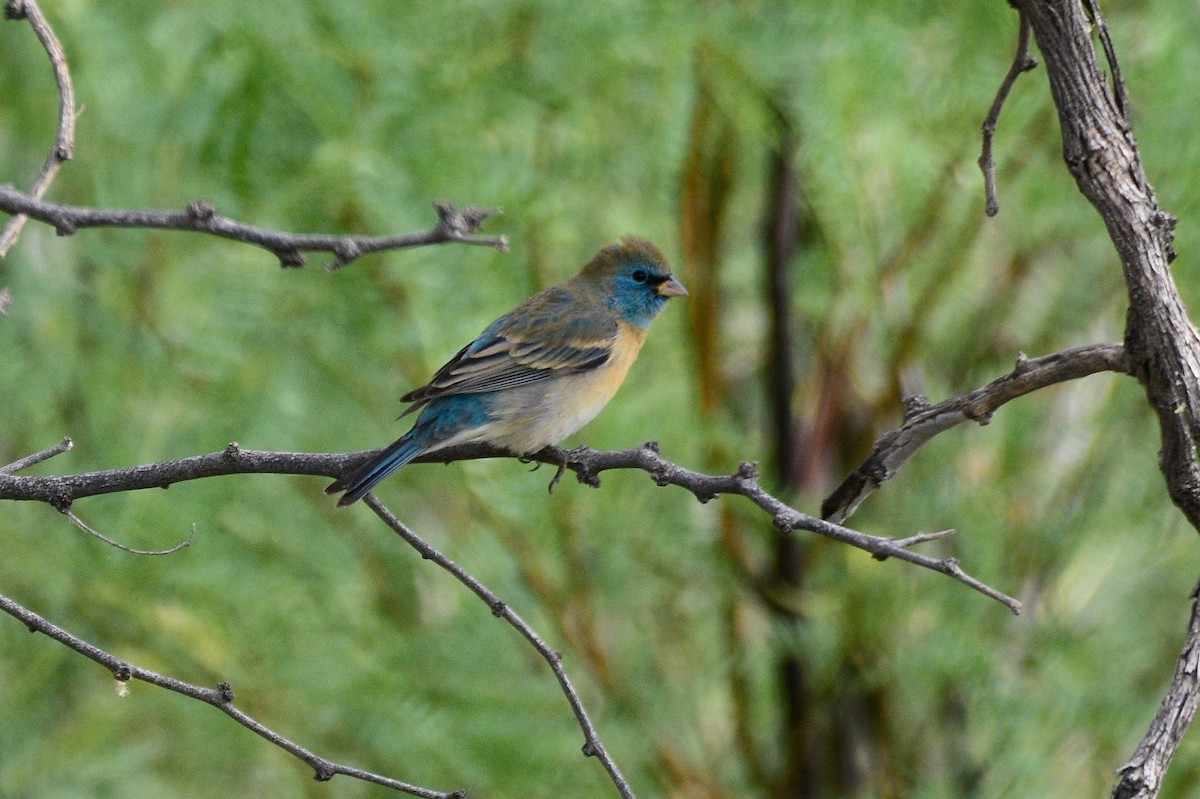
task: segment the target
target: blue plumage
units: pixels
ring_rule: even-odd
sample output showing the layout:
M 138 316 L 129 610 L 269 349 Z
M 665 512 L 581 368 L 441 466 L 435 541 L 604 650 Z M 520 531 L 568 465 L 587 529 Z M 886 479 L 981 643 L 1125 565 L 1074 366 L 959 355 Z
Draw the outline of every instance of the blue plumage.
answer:
M 360 499 L 388 475 L 421 454 L 468 441 L 486 441 L 523 456 L 563 440 L 591 420 L 616 392 L 642 345 L 647 327 L 672 297 L 688 293 L 673 276 L 661 251 L 644 239 L 626 235 L 619 244 L 602 248 L 576 277 L 538 293 L 487 327 L 480 336 L 453 356 L 426 385 L 401 397 L 412 404 L 405 413 L 419 412 L 412 429 L 369 462 L 331 484 L 325 493 L 345 492 L 337 504 L 345 505 Z

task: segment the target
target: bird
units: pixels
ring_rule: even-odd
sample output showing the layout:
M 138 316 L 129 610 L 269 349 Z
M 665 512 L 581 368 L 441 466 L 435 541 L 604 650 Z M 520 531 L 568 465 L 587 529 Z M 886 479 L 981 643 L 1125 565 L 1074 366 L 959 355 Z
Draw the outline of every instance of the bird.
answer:
M 644 238 L 628 235 L 598 251 L 575 277 L 539 292 L 487 326 L 476 339 L 461 349 L 423 386 L 401 396 L 401 402 L 411 403 L 401 416 L 418 413 L 412 428 L 376 456 L 329 484 L 324 493 L 339 494 L 338 507 L 355 503 L 391 474 L 420 455 L 468 442 L 486 442 L 524 457 L 563 440 L 591 421 L 616 393 L 640 351 L 650 325 L 673 297 L 688 295 L 684 285 L 673 275 L 662 251 Z

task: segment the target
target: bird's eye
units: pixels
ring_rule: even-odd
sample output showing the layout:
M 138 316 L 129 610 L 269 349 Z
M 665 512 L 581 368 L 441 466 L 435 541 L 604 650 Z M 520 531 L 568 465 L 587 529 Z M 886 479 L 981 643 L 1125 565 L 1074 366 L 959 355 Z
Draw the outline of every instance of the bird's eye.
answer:
M 631 273 L 631 277 L 635 283 L 642 284 L 646 283 L 648 279 L 648 273 L 642 269 L 637 269 Z

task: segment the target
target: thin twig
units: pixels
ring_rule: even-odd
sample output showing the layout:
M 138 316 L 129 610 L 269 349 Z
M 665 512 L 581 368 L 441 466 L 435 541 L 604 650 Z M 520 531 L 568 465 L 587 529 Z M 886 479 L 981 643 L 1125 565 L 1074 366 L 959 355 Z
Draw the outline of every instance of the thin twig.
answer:
M 1098 29 L 1099 38 L 1111 73 L 1114 96 L 1118 112 L 1127 122 L 1131 121 L 1127 91 L 1122 77 L 1118 60 L 1109 29 L 1101 13 L 1098 3 L 1094 0 L 1084 0 L 1084 6 L 1089 16 Z
M 895 544 L 899 546 L 908 547 L 934 540 L 939 540 L 956 534 L 956 529 L 946 529 L 944 530 L 926 533 L 920 533 L 901 539 L 895 540 Z
M 986 213 L 989 217 L 997 215 L 999 209 L 996 188 L 993 149 L 994 135 L 1002 109 L 1013 85 L 1020 74 L 1031 70 L 1037 66 L 1037 61 L 1029 56 L 1031 29 L 1028 19 L 1023 9 L 1018 8 L 1019 18 L 1019 31 L 1016 52 L 1010 67 L 999 87 L 988 114 L 982 126 L 982 151 L 977 163 L 982 171 L 985 182 Z
M 507 249 L 507 237 L 474 235 L 497 210 L 468 207 L 463 209 L 446 202 L 434 202 L 439 222 L 427 231 L 389 236 L 369 236 L 291 233 L 247 224 L 219 214 L 210 202 L 199 201 L 189 204 L 185 210 L 95 208 L 45 202 L 6 185 L 0 185 L 0 211 L 12 214 L 23 214 L 54 227 L 59 235 L 71 235 L 79 228 L 103 227 L 177 230 L 207 234 L 257 246 L 274 254 L 285 268 L 306 265 L 306 252 L 325 252 L 334 255 L 327 268 L 337 269 L 364 255 L 382 251 L 452 242 L 490 247 L 503 251 Z
M 177 545 L 165 550 L 141 550 L 124 545 L 104 535 L 90 526 L 71 510 L 68 508 L 61 511 L 80 529 L 104 543 L 127 553 L 142 556 L 161 556 L 173 554 L 190 546 L 196 534 L 196 526 L 194 522 L 187 537 Z
M 248 729 L 312 767 L 317 780 L 326 781 L 337 775 L 343 775 L 426 799 L 465 799 L 466 791 L 459 790 L 447 793 L 414 785 L 367 771 L 333 762 L 280 735 L 235 706 L 233 689 L 224 681 L 215 688 L 203 687 L 133 665 L 70 633 L 4 595 L 0 595 L 0 609 L 24 623 L 29 630 L 43 633 L 78 653 L 107 668 L 119 683 L 125 684 L 131 679 L 142 681 L 212 705 Z
M 69 437 L 65 437 L 56 445 L 36 453 L 26 456 L 0 468 L 0 474 L 11 474 L 30 467 L 73 448 L 73 440 Z
M 48 55 L 54 72 L 59 101 L 59 118 L 55 141 L 38 175 L 29 190 L 28 195 L 36 200 L 43 197 L 61 166 L 74 155 L 74 131 L 76 115 L 73 87 L 64 51 L 51 27 L 34 0 L 8 0 L 4 7 L 5 18 L 13 20 L 22 19 L 28 21 Z M 28 217 L 21 215 L 13 216 L 0 232 L 0 258 L 4 257 L 17 240 Z
M 166 488 L 176 483 L 230 474 L 281 474 L 335 477 L 378 451 L 342 454 L 273 452 L 246 450 L 232 441 L 224 450 L 207 454 L 125 468 L 58 476 L 23 476 L 8 474 L 0 469 L 0 499 L 42 501 L 60 509 L 68 507 L 77 499 L 105 494 L 154 488 Z M 499 451 L 489 450 L 489 456 L 500 455 Z
M 425 541 L 409 528 L 372 494 L 367 494 L 363 500 L 378 516 L 424 558 L 430 560 L 449 573 L 486 603 L 493 615 L 504 620 L 520 633 L 548 663 L 569 703 L 584 735 L 583 752 L 585 756 L 594 756 L 600 761 L 623 799 L 634 799 L 635 795 L 616 763 L 609 754 L 601 741 L 593 723 L 562 664 L 562 655 L 551 648 L 524 619 L 490 589 L 471 574 Z

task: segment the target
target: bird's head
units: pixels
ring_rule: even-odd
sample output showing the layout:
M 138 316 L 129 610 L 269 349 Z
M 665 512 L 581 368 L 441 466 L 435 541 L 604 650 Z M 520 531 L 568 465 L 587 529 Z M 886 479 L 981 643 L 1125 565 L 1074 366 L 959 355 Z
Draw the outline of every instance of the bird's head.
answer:
M 687 294 L 686 288 L 673 276 L 662 252 L 647 240 L 634 236 L 624 236 L 619 243 L 602 248 L 584 268 L 579 279 L 601 290 L 608 307 L 620 320 L 639 327 L 646 327 L 663 309 L 670 298 Z

